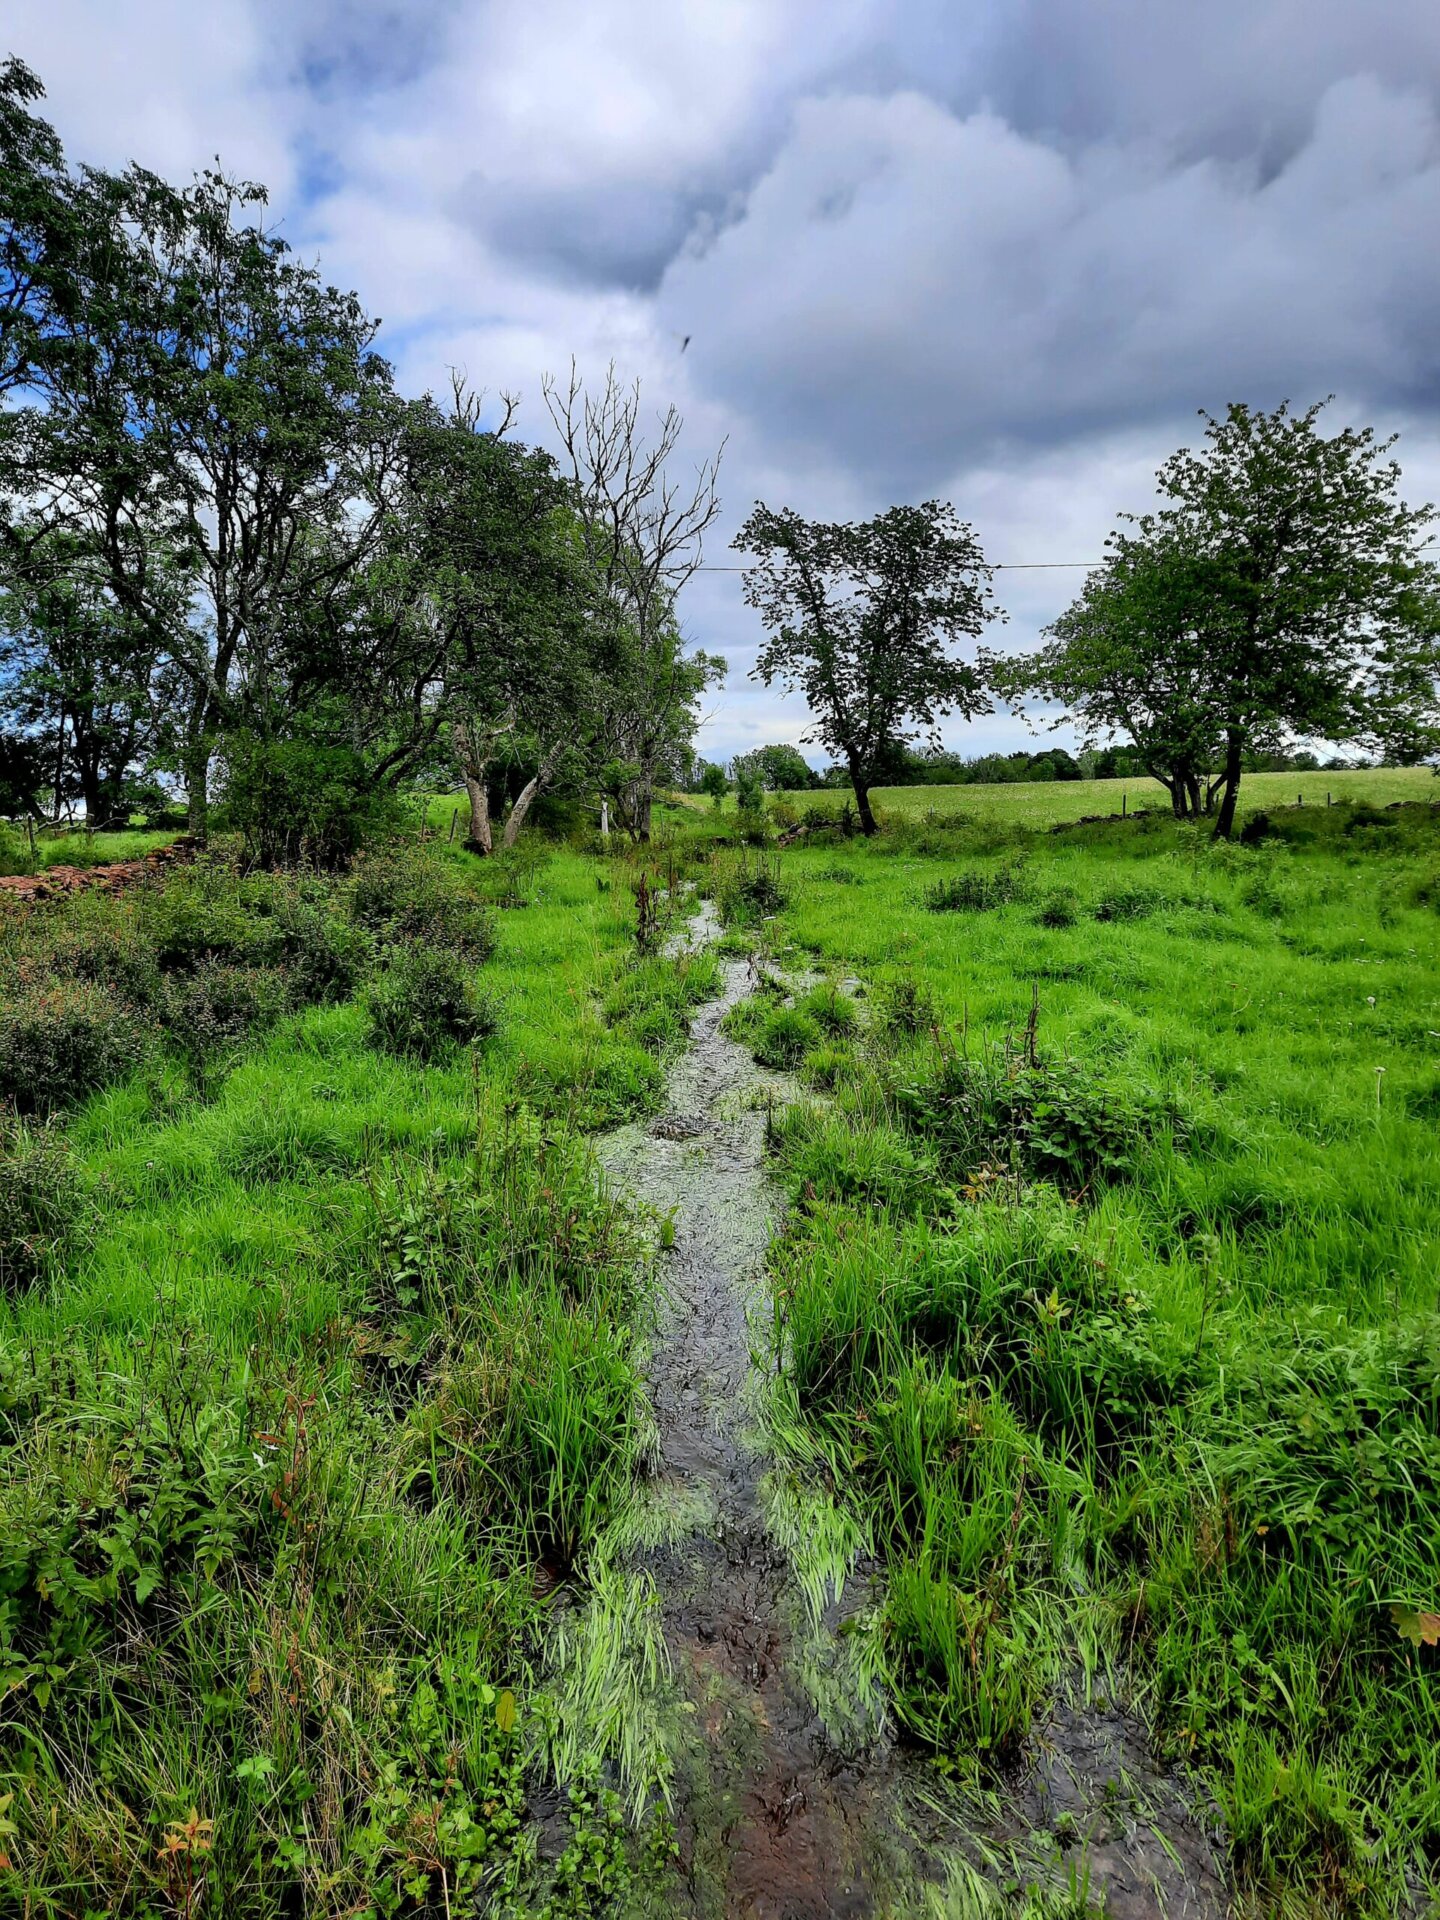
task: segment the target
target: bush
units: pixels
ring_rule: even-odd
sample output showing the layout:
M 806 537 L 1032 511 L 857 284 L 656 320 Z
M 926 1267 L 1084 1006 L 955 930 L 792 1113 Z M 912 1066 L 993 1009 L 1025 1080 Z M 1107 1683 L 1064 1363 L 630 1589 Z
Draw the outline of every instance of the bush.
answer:
M 347 866 L 362 845 L 399 821 L 400 807 L 394 794 L 374 788 L 359 757 L 348 748 L 322 740 L 268 739 L 252 733 L 228 735 L 221 770 L 221 802 L 228 825 L 241 836 L 248 858 L 269 869 L 304 862 L 330 869 Z
M 285 902 L 277 918 L 291 998 L 296 1005 L 320 1004 L 343 1000 L 352 993 L 370 959 L 370 942 L 362 929 L 336 917 L 326 901 L 295 895 Z
M 89 1218 L 89 1195 L 72 1166 L 65 1146 L 49 1127 L 31 1128 L 20 1121 L 0 1119 L 0 1294 L 11 1295 L 27 1290 L 51 1276 L 61 1251 Z
M 232 965 L 222 961 L 204 961 L 190 973 L 166 977 L 161 988 L 159 1014 L 168 1035 L 202 1078 L 235 1052 L 252 1032 L 263 1030 L 280 1018 L 288 1005 L 285 975 L 272 968 Z
M 987 1167 L 1016 1167 L 1031 1178 L 1050 1181 L 1071 1193 L 1132 1175 L 1147 1143 L 1165 1130 L 1180 1130 L 1182 1117 L 1151 1091 L 1108 1086 L 1094 1070 L 1075 1060 L 1030 1061 L 988 1056 L 973 1058 L 945 1050 L 929 1078 L 899 1090 L 899 1106 L 914 1128 L 939 1146 L 946 1171 L 964 1177 Z
M 486 905 L 470 887 L 463 872 L 443 860 L 410 847 L 391 846 L 358 862 L 350 893 L 350 912 L 355 924 L 384 940 L 407 942 L 449 952 L 474 964 L 486 960 L 495 948 L 494 920 Z
M 131 1011 L 92 983 L 62 979 L 42 988 L 20 986 L 0 1011 L 0 1102 L 23 1114 L 47 1114 L 80 1100 L 128 1072 L 143 1056 L 144 1042 Z
M 742 855 L 720 870 L 715 887 L 715 900 L 718 914 L 724 926 L 751 925 L 782 910 L 787 903 L 788 895 L 781 882 L 779 856 L 763 857 L 753 862 L 748 856 Z
M 930 912 L 995 910 L 1024 896 L 1023 870 L 1016 864 L 992 870 L 968 869 L 936 883 L 926 890 L 923 903 Z
M 479 994 L 464 963 L 452 952 L 424 946 L 396 951 L 382 976 L 367 992 L 365 1002 L 371 1044 L 385 1051 L 429 1061 L 442 1057 L 458 1045 L 468 1044 L 495 1033 L 499 1023 L 493 1003 Z
M 138 930 L 161 972 L 188 972 L 207 963 L 264 964 L 277 959 L 281 940 L 271 912 L 275 884 L 262 878 L 245 881 L 233 867 L 214 860 L 175 872 L 160 890 L 141 895 L 137 912 Z

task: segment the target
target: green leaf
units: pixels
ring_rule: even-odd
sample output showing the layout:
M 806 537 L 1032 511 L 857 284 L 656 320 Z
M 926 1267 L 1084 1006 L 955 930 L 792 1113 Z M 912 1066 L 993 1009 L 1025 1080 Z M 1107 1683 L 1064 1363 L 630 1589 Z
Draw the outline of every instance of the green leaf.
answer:
M 513 1692 L 507 1688 L 500 1694 L 495 1707 L 495 1715 L 497 1727 L 502 1734 L 508 1735 L 514 1730 L 517 1719 L 517 1706 Z

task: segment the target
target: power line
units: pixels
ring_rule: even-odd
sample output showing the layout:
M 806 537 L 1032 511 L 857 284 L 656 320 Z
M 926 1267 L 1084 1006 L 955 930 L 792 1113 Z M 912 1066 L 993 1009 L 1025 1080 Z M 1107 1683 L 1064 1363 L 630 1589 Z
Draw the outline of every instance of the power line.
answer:
M 1037 570 L 1082 568 L 1089 569 L 1105 564 L 1103 562 L 1044 562 L 1040 563 L 993 563 L 991 570 Z M 703 563 L 696 571 L 739 573 L 750 570 L 742 566 Z
M 1108 562 L 1103 561 L 1089 561 L 1006 563 L 992 563 L 991 571 L 1093 569 L 1103 566 Z M 741 573 L 751 570 L 745 566 L 705 563 L 695 570 L 712 572 Z M 1413 551 L 1420 552 L 1432 551 L 1440 546 L 1440 541 L 1432 541 Z

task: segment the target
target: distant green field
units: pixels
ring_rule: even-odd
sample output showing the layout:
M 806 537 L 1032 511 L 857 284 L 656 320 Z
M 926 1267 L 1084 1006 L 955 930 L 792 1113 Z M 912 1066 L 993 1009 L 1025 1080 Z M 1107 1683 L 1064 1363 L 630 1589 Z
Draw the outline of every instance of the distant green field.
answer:
M 1093 815 L 1120 814 L 1123 794 L 1128 810 L 1168 808 L 1168 796 L 1158 782 L 1143 778 L 983 785 L 873 788 L 871 801 L 882 821 L 887 814 L 914 817 L 932 809 L 939 813 L 971 813 L 975 818 L 1041 828 Z M 1337 772 L 1247 774 L 1243 778 L 1239 803 L 1240 813 L 1303 803 L 1308 806 L 1346 801 L 1385 805 L 1395 801 L 1423 801 L 1440 804 L 1440 783 L 1428 767 Z M 828 789 L 782 796 L 796 806 L 830 805 L 838 810 L 845 802 L 846 790 Z M 689 795 L 690 805 L 709 808 L 709 799 Z
M 28 873 L 66 865 L 85 867 L 136 858 L 177 838 L 174 831 L 145 832 L 137 829 L 88 835 L 83 831 L 38 837 L 32 856 L 27 835 L 21 830 L 0 821 L 0 874 Z

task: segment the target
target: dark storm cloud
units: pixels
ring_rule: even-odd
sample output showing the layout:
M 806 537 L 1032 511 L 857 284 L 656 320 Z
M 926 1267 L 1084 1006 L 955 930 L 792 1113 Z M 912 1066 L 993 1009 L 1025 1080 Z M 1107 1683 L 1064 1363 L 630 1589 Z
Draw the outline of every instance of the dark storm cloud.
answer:
M 697 370 L 733 405 L 795 446 L 826 452 L 888 487 L 911 491 L 1012 445 L 1032 447 L 1163 419 L 1239 397 L 1269 402 L 1339 389 L 1387 409 L 1430 409 L 1437 397 L 1433 315 L 1440 300 L 1440 127 L 1428 93 L 1361 76 L 1334 81 L 1313 104 L 1307 136 L 1276 171 L 1254 157 L 1176 159 L 1153 141 L 1055 145 L 990 112 L 960 116 L 922 95 L 817 99 L 799 105 L 790 136 L 732 224 L 673 263 L 661 288 L 661 311 L 672 327 L 696 329 Z

